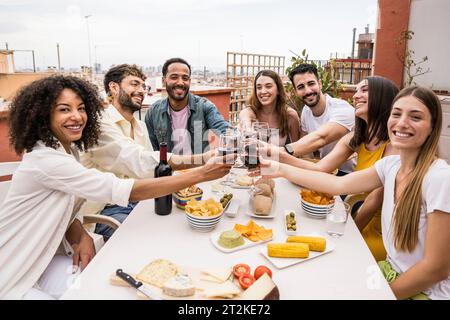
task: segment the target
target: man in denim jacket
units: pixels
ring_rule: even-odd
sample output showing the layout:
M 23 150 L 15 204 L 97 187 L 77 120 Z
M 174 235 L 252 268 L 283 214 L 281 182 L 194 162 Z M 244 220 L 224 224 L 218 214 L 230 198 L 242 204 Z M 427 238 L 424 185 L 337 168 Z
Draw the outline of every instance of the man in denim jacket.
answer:
M 204 152 L 208 145 L 208 130 L 212 129 L 215 134 L 219 135 L 224 132 L 229 128 L 229 124 L 210 101 L 204 98 L 189 93 L 191 69 L 190 65 L 184 60 L 180 58 L 173 58 L 166 61 L 162 69 L 163 80 L 169 97 L 157 101 L 146 114 L 145 121 L 151 142 L 153 146 L 154 150 L 159 150 L 159 144 L 166 141 L 168 145 L 168 151 L 177 154 L 196 154 Z

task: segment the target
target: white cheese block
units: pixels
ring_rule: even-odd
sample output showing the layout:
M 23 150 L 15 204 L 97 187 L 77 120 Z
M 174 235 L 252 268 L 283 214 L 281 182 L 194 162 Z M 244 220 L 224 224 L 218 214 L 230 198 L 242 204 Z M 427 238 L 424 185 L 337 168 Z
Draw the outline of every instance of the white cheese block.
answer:
M 203 273 L 219 281 L 220 282 L 225 282 L 230 276 L 232 272 L 232 269 L 230 268 L 212 268 L 210 269 L 206 269 L 202 270 Z
M 191 279 L 188 275 L 184 274 L 179 274 L 169 279 L 163 286 L 163 293 L 170 296 L 179 297 L 184 297 L 191 296 L 195 294 L 195 288 Z
M 268 276 L 266 272 L 261 277 L 254 282 L 249 288 L 244 291 L 240 298 L 240 299 L 245 300 L 279 300 L 279 293 L 278 289 L 273 281 L 270 276 Z
M 218 283 L 222 283 L 225 281 L 222 281 L 216 278 L 209 275 L 204 274 L 200 276 L 200 280 L 211 282 Z
M 204 295 L 209 298 L 232 298 L 237 295 L 240 294 L 241 290 L 232 282 L 231 281 L 227 281 L 223 283 L 213 287 L 209 288 L 204 291 Z

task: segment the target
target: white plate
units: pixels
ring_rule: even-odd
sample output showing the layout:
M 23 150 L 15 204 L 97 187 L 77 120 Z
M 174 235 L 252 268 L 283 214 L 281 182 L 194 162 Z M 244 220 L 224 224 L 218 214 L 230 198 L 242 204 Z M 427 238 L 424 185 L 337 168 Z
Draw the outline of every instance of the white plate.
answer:
M 293 212 L 295 216 L 294 218 L 296 222 L 296 225 L 298 225 L 298 221 L 297 215 L 295 211 L 296 210 L 286 210 L 284 214 L 283 225 L 284 225 L 284 229 L 287 235 L 293 235 L 293 236 L 297 235 L 298 226 L 296 231 L 290 230 L 287 229 L 286 216 L 292 212 Z
M 267 247 L 261 250 L 260 253 L 276 267 L 276 268 L 281 269 L 300 263 L 310 260 L 328 253 L 334 250 L 336 245 L 331 241 L 327 237 L 326 249 L 324 252 L 320 252 L 310 251 L 308 258 L 279 258 L 269 257 L 267 254 Z M 317 236 L 317 234 L 311 234 L 307 236 Z
M 241 200 L 232 198 L 228 203 L 224 209 L 226 216 L 231 217 L 236 217 L 239 209 L 240 203 L 240 201 Z
M 263 241 L 253 242 L 244 237 L 244 244 L 240 246 L 234 248 L 228 249 L 230 248 L 225 248 L 219 245 L 218 242 L 220 235 L 223 231 L 219 231 L 221 232 L 216 232 L 211 235 L 210 239 L 213 245 L 219 250 L 226 253 L 229 253 L 240 250 L 255 246 L 272 240 L 274 238 L 268 239 Z

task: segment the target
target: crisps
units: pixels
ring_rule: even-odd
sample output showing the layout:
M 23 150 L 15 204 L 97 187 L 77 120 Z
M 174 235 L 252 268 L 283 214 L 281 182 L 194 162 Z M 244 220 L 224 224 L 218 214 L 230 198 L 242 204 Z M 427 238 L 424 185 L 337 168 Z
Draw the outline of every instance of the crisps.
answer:
M 333 196 L 329 194 L 305 189 L 301 189 L 300 193 L 301 197 L 304 201 L 318 205 L 327 205 L 335 202 L 334 197 L 335 196 Z
M 223 212 L 223 207 L 221 203 L 217 202 L 213 199 L 209 199 L 202 201 L 198 201 L 194 199 L 187 202 L 187 203 L 185 207 L 185 211 L 190 214 L 192 215 L 199 216 L 215 216 Z
M 251 241 L 255 242 L 268 240 L 272 238 L 273 234 L 272 229 L 265 229 L 264 227 L 260 226 L 257 224 L 252 220 L 250 220 L 247 225 L 235 224 L 234 229 L 235 230 L 245 237 Z

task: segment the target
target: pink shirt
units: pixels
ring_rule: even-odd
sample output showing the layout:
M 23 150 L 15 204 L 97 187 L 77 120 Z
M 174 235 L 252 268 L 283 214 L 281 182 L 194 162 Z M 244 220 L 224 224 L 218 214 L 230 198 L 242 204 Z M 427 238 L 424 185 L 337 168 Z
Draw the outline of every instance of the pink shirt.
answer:
M 172 121 L 172 139 L 174 146 L 172 150 L 173 154 L 182 154 L 186 155 L 188 154 L 192 154 L 191 147 L 190 135 L 187 129 L 187 124 L 190 113 L 189 107 L 187 106 L 181 110 L 177 112 L 170 108 L 169 108 Z

